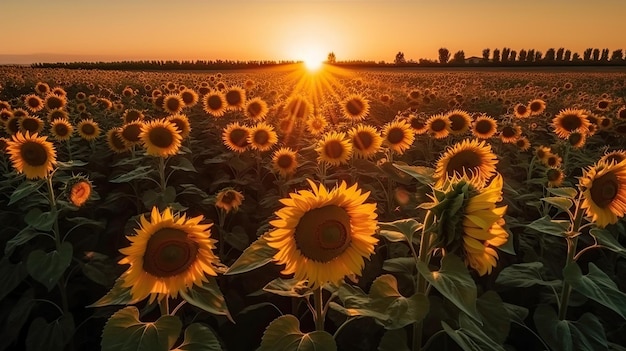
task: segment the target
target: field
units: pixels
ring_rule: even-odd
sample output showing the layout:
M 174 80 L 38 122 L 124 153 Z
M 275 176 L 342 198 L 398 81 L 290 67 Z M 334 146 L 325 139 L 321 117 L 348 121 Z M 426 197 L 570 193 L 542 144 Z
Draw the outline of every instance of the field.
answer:
M 524 70 L 346 70 L 330 66 L 313 73 L 296 65 L 278 69 L 211 72 L 120 72 L 0 67 L 0 169 L 0 241 L 4 249 L 0 265 L 0 350 L 171 350 L 458 350 L 625 350 L 626 341 L 626 222 L 626 74 L 617 70 L 593 71 L 590 67 L 574 71 Z

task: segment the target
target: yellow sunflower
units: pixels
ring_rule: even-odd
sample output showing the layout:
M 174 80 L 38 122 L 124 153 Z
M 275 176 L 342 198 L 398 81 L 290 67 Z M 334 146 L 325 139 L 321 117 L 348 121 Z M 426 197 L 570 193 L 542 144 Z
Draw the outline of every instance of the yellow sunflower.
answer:
M 126 152 L 129 148 L 128 144 L 126 144 L 124 139 L 122 135 L 122 129 L 113 127 L 106 134 L 107 144 L 110 150 L 116 153 L 121 153 Z
M 19 119 L 19 128 L 22 133 L 29 132 L 33 134 L 41 132 L 44 126 L 44 122 L 38 117 L 34 116 L 25 116 Z
M 599 162 L 605 162 L 609 164 L 612 163 L 619 163 L 624 160 L 626 159 L 626 150 L 625 150 L 619 149 L 621 150 L 615 150 L 610 152 L 606 152 L 600 159 Z
M 30 111 L 34 113 L 39 111 L 43 109 L 44 107 L 44 101 L 38 96 L 33 94 L 29 94 L 24 97 L 24 103 L 29 110 Z
M 179 94 L 186 108 L 187 107 L 192 107 L 197 104 L 197 103 L 199 99 L 198 95 L 193 89 L 187 88 L 182 89 Z
M 48 93 L 45 97 L 44 102 L 45 107 L 49 110 L 57 109 L 61 109 L 65 107 L 67 101 L 65 98 L 58 95 L 52 93 Z
M 294 174 L 298 166 L 297 153 L 290 148 L 286 147 L 283 147 L 274 152 L 272 158 L 272 165 L 273 169 L 283 177 L 287 177 L 290 175 Z
M 142 111 L 135 109 L 129 109 L 125 110 L 122 116 L 123 123 L 129 123 L 137 121 L 142 121 L 145 117 Z
M 553 168 L 557 168 L 561 166 L 562 164 L 562 159 L 559 155 L 550 153 L 542 162 L 545 166 Z
M 245 116 L 250 119 L 257 121 L 265 119 L 269 110 L 266 102 L 262 99 L 256 96 L 254 99 L 248 100 L 244 108 Z
M 191 127 L 190 122 L 187 116 L 183 114 L 175 114 L 167 117 L 166 120 L 167 120 L 175 124 L 177 129 L 178 129 L 182 139 L 184 139 L 188 137 L 191 131 Z
M 127 149 L 133 146 L 141 143 L 141 139 L 140 136 L 144 122 L 140 121 L 136 121 L 134 122 L 126 123 L 119 129 L 119 133 L 118 135 L 121 139 L 122 143 L 126 146 L 125 149 Z
M 557 167 L 558 168 L 553 168 L 549 167 L 546 171 L 545 175 L 548 181 L 547 183 L 548 187 L 557 187 L 561 186 L 564 180 L 565 176 L 563 170 Z
M 7 121 L 5 122 L 4 127 L 5 131 L 10 135 L 13 135 L 20 131 L 20 118 L 19 118 L 15 116 L 11 116 L 13 117 L 9 117 Z
M 223 116 L 226 110 L 227 106 L 226 101 L 224 96 L 221 92 L 217 91 L 212 91 L 207 94 L 203 96 L 202 100 L 203 106 L 203 110 L 208 114 L 214 117 L 219 117 Z
M 245 105 L 246 101 L 246 94 L 245 90 L 239 87 L 229 87 L 224 94 L 224 95 L 228 109 L 233 110 L 238 110 L 242 109 Z
M 358 158 L 370 159 L 372 157 L 378 152 L 382 144 L 383 139 L 378 132 L 373 126 L 360 124 L 354 127 L 348 132 L 348 136 L 352 144 L 353 155 Z
M 585 145 L 587 136 L 585 133 L 583 133 L 578 130 L 573 130 L 569 135 L 567 139 L 569 144 L 573 147 L 576 148 L 580 149 L 581 148 Z
M 69 115 L 68 114 L 65 110 L 61 109 L 56 109 L 49 111 L 46 117 L 49 122 L 59 119 L 69 119 Z
M 352 151 L 352 144 L 349 143 L 344 132 L 327 132 L 319 142 L 316 150 L 318 153 L 318 163 L 325 162 L 332 166 L 338 166 L 342 164 L 346 164 L 349 159 L 350 159 Z
M 583 133 L 588 133 L 590 122 L 586 119 L 586 110 L 572 109 L 566 109 L 561 111 L 552 119 L 552 124 L 555 130 L 555 134 L 560 138 L 565 139 L 569 138 L 569 134 L 575 130 L 578 130 Z
M 213 224 L 199 224 L 204 219 L 202 215 L 192 218 L 187 218 L 185 214 L 172 213 L 172 209 L 166 208 L 161 214 L 155 206 L 148 221 L 145 217 L 141 217 L 141 226 L 136 230 L 136 235 L 127 236 L 131 246 L 119 250 L 127 256 L 120 260 L 119 264 L 130 264 L 130 267 L 121 275 L 122 286 L 131 289 L 131 294 L 134 300 L 142 300 L 148 297 L 150 302 L 157 300 L 161 301 L 170 297 L 176 298 L 179 294 L 184 294 L 195 285 L 200 286 L 207 281 L 207 275 L 217 276 L 214 266 L 218 259 L 212 251 L 215 247 L 215 240 L 211 239 L 210 229 Z
M 12 111 L 7 109 L 0 109 L 0 122 L 2 125 L 6 124 L 6 123 L 10 118 L 14 116 Z
M 428 130 L 428 125 L 424 119 L 412 114 L 408 117 L 407 121 L 416 135 L 420 135 L 426 133 Z
M 19 108 L 12 110 L 14 118 L 15 117 L 20 118 L 24 117 L 29 116 L 28 110 L 27 112 L 26 110 Z
M 50 88 L 48 84 L 44 82 L 37 82 L 35 86 L 35 90 L 38 94 L 43 95 L 44 95 L 50 92 Z
M 183 99 L 177 94 L 168 94 L 163 98 L 163 102 L 161 106 L 165 111 L 171 114 L 175 114 L 180 113 L 185 106 Z
M 433 178 L 437 180 L 435 187 L 441 187 L 449 179 L 455 176 L 461 177 L 465 174 L 467 178 L 482 186 L 496 173 L 497 156 L 492 152 L 491 145 L 485 142 L 486 141 L 472 140 L 465 140 L 456 144 L 448 149 L 438 160 Z
M 415 136 L 409 124 L 404 120 L 395 120 L 397 121 L 390 122 L 385 125 L 382 130 L 382 137 L 386 145 L 395 152 L 401 155 L 412 145 L 415 139 Z
M 83 102 L 87 100 L 87 96 L 84 92 L 80 91 L 82 92 L 77 92 L 75 96 L 76 101 L 81 102 Z
M 19 173 L 24 173 L 26 178 L 31 179 L 46 178 L 56 164 L 56 152 L 52 143 L 46 140 L 45 136 L 40 137 L 36 134 L 31 134 L 27 131 L 24 135 L 19 131 L 12 136 L 12 140 L 7 141 L 7 145 L 6 152 L 10 155 L 10 159 L 15 170 Z
M 231 212 L 233 210 L 236 212 L 244 200 L 244 196 L 240 192 L 235 190 L 232 188 L 225 188 L 218 193 L 216 197 L 216 207 L 217 207 L 223 210 L 227 213 Z
M 432 134 L 435 139 L 442 139 L 447 137 L 450 133 L 450 128 L 451 124 L 450 120 L 446 118 L 443 114 L 438 114 L 430 117 L 426 122 L 428 127 L 429 133 Z
M 524 137 L 521 137 L 515 141 L 515 144 L 520 151 L 525 151 L 529 150 L 531 145 L 530 142 L 527 137 L 523 136 Z
M 95 140 L 99 136 L 101 131 L 99 126 L 97 122 L 93 121 L 93 119 L 85 119 L 80 121 L 77 125 L 77 130 L 79 135 L 85 140 L 90 141 Z
M 552 156 L 551 148 L 547 147 L 542 145 L 535 148 L 535 156 L 542 162 L 544 162 L 551 154 Z
M 522 131 L 520 126 L 516 125 L 507 124 L 502 127 L 500 134 L 500 139 L 505 143 L 515 143 L 521 136 Z
M 51 122 L 50 129 L 53 138 L 58 141 L 65 141 L 69 140 L 73 132 L 73 127 L 69 121 L 65 119 L 56 119 Z
M 222 135 L 222 139 L 225 146 L 229 149 L 236 152 L 241 153 L 247 149 L 249 145 L 248 138 L 250 134 L 250 128 L 241 125 L 237 122 L 227 125 L 224 129 Z
M 356 94 L 352 94 L 340 103 L 341 110 L 344 117 L 350 120 L 355 121 L 360 121 L 366 118 L 370 110 L 370 106 L 369 101 L 360 95 Z
M 514 109 L 514 113 L 515 117 L 520 118 L 526 118 L 530 116 L 531 114 L 531 110 L 527 107 L 529 106 L 519 103 L 515 105 Z
M 345 276 L 360 274 L 365 264 L 364 259 L 370 257 L 378 240 L 375 235 L 377 224 L 376 204 L 366 202 L 370 192 L 364 192 L 355 184 L 349 188 L 344 181 L 338 187 L 328 190 L 322 185 L 317 185 L 308 179 L 311 189 L 289 194 L 289 198 L 285 198 L 279 201 L 285 206 L 274 213 L 279 218 L 269 222 L 274 228 L 265 236 L 269 246 L 278 250 L 274 257 L 278 264 L 285 264 L 282 274 L 294 274 L 297 280 L 307 280 L 309 286 L 316 288 L 328 283 L 339 284 Z
M 579 180 L 579 187 L 583 193 L 583 201 L 581 208 L 585 209 L 587 216 L 600 227 L 604 228 L 606 225 L 616 223 L 619 217 L 623 217 L 626 212 L 626 161 L 622 161 L 618 163 L 611 163 L 599 162 L 591 166 L 583 171 L 583 175 Z
M 260 122 L 253 127 L 251 127 L 249 132 L 248 141 L 252 149 L 263 151 L 268 151 L 276 144 L 278 140 L 277 135 L 273 127 L 269 125 L 264 122 Z
M 611 100 L 605 99 L 600 99 L 596 104 L 596 109 L 600 111 L 608 111 L 611 103 Z
M 527 109 L 530 111 L 530 116 L 535 116 L 539 115 L 543 113 L 546 107 L 546 104 L 544 100 L 540 99 L 534 99 L 528 103 Z
M 323 133 L 328 124 L 327 120 L 320 114 L 309 117 L 306 122 L 307 129 L 314 137 Z
M 467 112 L 462 110 L 456 109 L 446 114 L 445 116 L 450 122 L 450 134 L 455 135 L 461 135 L 468 131 L 469 128 L 472 121 L 471 116 Z
M 182 138 L 177 129 L 175 124 L 163 119 L 159 119 L 148 122 L 144 122 L 141 127 L 141 131 L 139 136 L 145 148 L 148 155 L 159 157 L 165 157 L 177 154 L 180 147 Z

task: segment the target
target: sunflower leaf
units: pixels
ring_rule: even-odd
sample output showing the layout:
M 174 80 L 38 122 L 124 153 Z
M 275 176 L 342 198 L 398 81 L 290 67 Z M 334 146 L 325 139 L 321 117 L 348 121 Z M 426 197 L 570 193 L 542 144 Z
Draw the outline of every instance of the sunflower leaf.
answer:
M 140 166 L 132 170 L 119 175 L 109 180 L 109 182 L 114 183 L 124 183 L 129 182 L 133 180 L 139 180 L 150 179 L 150 172 L 154 168 L 150 166 Z
M 200 323 L 193 323 L 185 330 L 183 343 L 171 351 L 221 351 L 222 349 L 218 339 L 210 328 Z
M 626 248 L 623 247 L 614 236 L 614 234 L 607 230 L 598 228 L 593 228 L 588 232 L 594 237 L 595 237 L 599 245 L 611 251 L 615 252 L 624 257 L 626 257 Z
M 300 324 L 297 318 L 292 315 L 285 315 L 277 318 L 268 325 L 263 335 L 260 347 L 257 351 L 271 351 L 275 350 L 294 351 L 301 351 L 320 350 L 331 351 L 338 350 L 333 336 L 325 331 L 316 331 L 309 333 L 302 333 L 300 330 Z
M 541 198 L 541 200 L 549 204 L 554 206 L 559 209 L 565 212 L 569 210 L 573 205 L 573 201 L 571 199 L 562 197 L 554 196 L 556 197 L 547 197 Z
M 422 184 L 427 185 L 431 185 L 434 181 L 433 179 L 434 169 L 429 167 L 419 166 L 412 166 L 394 163 L 393 166 L 403 172 L 409 175 L 415 179 Z
M 511 319 L 499 295 L 494 291 L 491 290 L 486 292 L 477 299 L 477 307 L 483 319 L 484 324 L 481 328 L 484 332 L 487 335 L 498 344 L 503 345 L 510 332 L 510 325 Z
M 554 350 L 585 350 L 589 351 L 598 350 L 606 350 L 608 346 L 603 326 L 595 316 L 590 313 L 586 313 L 577 321 L 559 320 L 556 311 L 548 305 L 543 304 L 538 306 L 533 317 L 539 334 L 546 343 Z
M 480 326 L 476 324 L 474 320 L 461 313 L 460 318 L 460 328 L 456 330 L 451 328 L 446 322 L 442 321 L 441 322 L 443 329 L 463 350 L 468 351 L 490 350 L 495 351 L 504 351 L 505 349 L 499 344 L 484 333 Z
M 534 221 L 527 225 L 527 229 L 528 228 L 532 229 L 541 233 L 547 234 L 559 237 L 564 237 L 570 225 L 570 220 L 552 220 L 551 217 L 547 215 Z
M 37 208 L 33 208 L 27 212 L 23 220 L 30 226 L 38 230 L 46 232 L 51 230 L 56 220 L 58 215 L 58 211 L 53 211 L 43 212 Z
M 131 293 L 131 288 L 124 287 L 122 286 L 123 282 L 122 278 L 118 278 L 113 286 L 109 292 L 104 296 L 92 304 L 85 307 L 100 307 L 112 305 L 125 305 L 132 304 L 139 301 L 133 300 Z
M 277 278 L 265 285 L 263 289 L 264 291 L 287 297 L 305 297 L 312 294 L 313 292 L 304 282 L 297 279 L 287 279 Z
M 49 292 L 56 284 L 70 264 L 72 259 L 73 249 L 72 244 L 68 242 L 63 242 L 60 246 L 58 252 L 57 250 L 47 253 L 42 250 L 38 249 L 31 252 L 28 257 L 26 267 L 29 274 L 37 281 L 45 285 L 48 289 Z
M 543 264 L 540 262 L 528 262 L 530 263 L 513 264 L 503 269 L 499 274 L 496 280 L 496 283 L 511 287 L 520 287 L 524 288 L 536 285 L 551 286 L 556 287 L 562 284 L 562 280 L 553 280 L 547 281 L 543 279 L 542 272 Z
M 31 288 L 22 293 L 20 299 L 12 306 L 10 311 L 8 314 L 4 327 L 0 333 L 0 350 L 6 350 L 18 337 L 22 328 L 29 318 L 32 310 L 35 306 L 36 302 L 34 299 L 34 289 Z
M 272 261 L 274 256 L 279 251 L 269 246 L 264 236 L 261 236 L 247 248 L 243 252 L 240 256 L 230 267 L 226 272 L 225 275 L 231 275 L 243 273 L 256 269 Z
M 589 273 L 586 275 L 582 275 L 582 272 L 577 263 L 567 264 L 563 271 L 564 279 L 578 292 L 587 297 L 609 308 L 619 314 L 621 317 L 626 319 L 626 294 L 619 290 L 615 282 L 611 280 L 609 276 L 601 270 L 593 263 L 589 263 Z
M 16 248 L 26 243 L 32 239 L 40 235 L 44 235 L 44 234 L 36 230 L 32 226 L 27 226 L 21 230 L 14 237 L 7 241 L 4 252 L 6 256 L 12 254 L 15 249 Z
M 379 351 L 410 351 L 409 346 L 408 348 L 406 331 L 403 329 L 396 329 L 392 330 L 387 330 L 381 339 L 377 349 Z
M 402 219 L 391 222 L 379 222 L 380 234 L 390 241 L 393 242 L 406 241 L 411 243 L 415 233 L 422 229 L 422 224 L 411 218 L 406 219 Z
M 38 181 L 23 181 L 13 192 L 10 197 L 8 205 L 11 205 L 24 198 L 31 195 L 36 191 L 45 183 L 42 179 Z
M 176 165 L 170 165 L 169 167 L 174 170 L 178 170 L 188 172 L 193 172 L 197 173 L 197 171 L 190 160 L 184 157 L 180 157 L 175 159 L 176 161 L 175 160 Z
M 189 290 L 180 292 L 181 296 L 189 303 L 210 313 L 217 315 L 224 315 L 231 321 L 234 323 L 229 311 L 223 295 L 215 279 L 210 277 L 202 286 L 193 286 L 193 288 Z
M 4 255 L 6 256 L 0 260 L 0 302 L 8 294 L 20 284 L 28 275 L 24 262 L 20 262 L 16 264 L 12 264 L 9 260 L 8 255 Z
M 75 330 L 75 324 L 72 314 L 68 313 L 63 315 L 56 320 L 48 324 L 45 319 L 41 317 L 38 317 L 30 324 L 26 338 L 26 351 L 53 350 L 64 350 L 66 345 L 70 342 Z
M 182 327 L 182 323 L 178 317 L 169 315 L 161 316 L 156 322 L 150 323 L 144 323 L 139 320 L 139 312 L 137 308 L 133 306 L 129 306 L 120 310 L 111 316 L 105 325 L 102 334 L 101 347 L 103 351 L 136 351 L 134 350 L 168 351 L 176 341 L 180 334 Z
M 570 199 L 574 199 L 577 196 L 578 192 L 575 188 L 565 187 L 560 187 L 558 188 L 547 188 L 548 192 L 558 197 L 562 197 Z

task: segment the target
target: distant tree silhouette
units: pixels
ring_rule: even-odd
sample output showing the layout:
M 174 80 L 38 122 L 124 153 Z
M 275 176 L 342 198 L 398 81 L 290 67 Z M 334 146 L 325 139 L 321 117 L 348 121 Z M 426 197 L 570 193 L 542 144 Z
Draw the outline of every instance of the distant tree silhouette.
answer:
M 509 56 L 510 63 L 511 62 L 515 62 L 517 57 L 517 51 L 513 50 L 511 50 Z
M 598 61 L 600 56 L 600 50 L 598 48 L 594 48 L 596 49 L 593 49 L 592 56 L 593 61 Z
M 600 60 L 601 61 L 607 62 L 609 59 L 609 52 L 610 52 L 608 48 L 606 48 L 602 50 Z
M 556 52 L 556 61 L 563 61 L 563 58 L 565 49 L 563 48 L 559 48 Z
M 527 53 L 526 60 L 526 62 L 534 62 L 535 58 L 535 49 L 529 49 Z
M 500 50 L 496 48 L 493 51 L 492 61 L 495 63 L 500 62 Z
M 510 49 L 506 47 L 504 47 L 501 52 L 501 56 L 500 61 L 503 62 L 508 62 L 509 59 Z
M 620 61 L 624 60 L 624 56 L 623 51 L 622 49 L 618 49 L 613 51 L 611 57 L 611 61 Z
M 484 63 L 489 61 L 490 49 L 488 48 L 484 49 L 483 48 L 482 55 Z
M 398 52 L 396 55 L 394 62 L 396 64 L 402 64 L 406 63 L 406 60 L 403 52 Z
M 463 50 L 460 50 L 455 53 L 453 57 L 453 62 L 456 63 L 461 63 L 459 64 L 465 63 L 465 54 Z
M 555 49 L 553 48 L 549 48 L 546 52 L 544 59 L 544 61 L 551 62 L 555 61 Z
M 450 59 L 450 55 L 451 55 L 448 49 L 446 48 L 440 48 L 438 51 L 439 62 L 442 64 L 447 64 Z
M 535 53 L 535 57 L 534 62 L 538 62 L 542 60 L 542 55 L 543 55 L 541 51 L 536 51 Z
M 590 61 L 593 49 L 592 48 L 588 48 L 584 50 L 583 57 L 584 61 Z
M 327 60 L 327 62 L 332 64 L 336 63 L 336 56 L 334 52 L 330 52 L 328 55 Z
M 581 61 L 580 55 L 577 52 L 573 54 L 572 59 L 573 62 Z
M 564 56 L 564 61 L 569 62 L 571 59 L 572 52 L 570 50 L 566 50 Z
M 519 62 L 525 62 L 527 57 L 527 51 L 525 49 L 521 49 L 519 55 Z

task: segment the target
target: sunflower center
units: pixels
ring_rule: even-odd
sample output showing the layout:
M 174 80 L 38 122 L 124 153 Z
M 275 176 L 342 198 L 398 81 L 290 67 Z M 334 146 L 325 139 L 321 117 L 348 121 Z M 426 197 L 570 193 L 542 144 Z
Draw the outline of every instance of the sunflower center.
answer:
M 581 143 L 583 139 L 583 135 L 579 133 L 572 133 L 568 138 L 569 142 L 572 146 L 576 146 L 580 144 Z
M 190 92 L 183 92 L 182 94 L 181 92 L 181 97 L 184 103 L 186 104 L 190 104 L 194 102 L 194 95 Z
M 285 169 L 289 168 L 293 163 L 293 160 L 291 156 L 289 155 L 280 155 L 277 160 L 277 164 L 280 168 Z
M 221 202 L 225 203 L 226 204 L 231 204 L 236 199 L 236 195 L 235 192 L 231 191 L 226 191 L 223 195 Z
M 232 106 L 235 106 L 240 104 L 242 100 L 242 99 L 241 95 L 239 91 L 230 91 L 228 92 L 227 92 L 225 98 L 226 96 L 227 103 Z
M 424 128 L 425 127 L 425 123 L 421 120 L 417 118 L 413 118 L 410 120 L 410 124 L 413 129 L 420 130 Z
M 388 132 L 387 139 L 390 143 L 395 145 L 396 144 L 401 143 L 404 139 L 404 132 L 402 129 L 398 128 L 393 128 Z
M 432 121 L 431 126 L 431 130 L 435 132 L 443 131 L 446 127 L 446 124 L 444 120 L 440 119 L 435 119 L 437 120 Z
M 619 163 L 624 160 L 624 157 L 620 154 L 619 154 L 615 153 L 617 154 L 613 154 L 609 155 L 606 159 L 606 162 L 610 164 L 613 163 Z
M 619 190 L 619 182 L 616 175 L 612 172 L 608 173 L 593 180 L 593 182 L 590 191 L 592 201 L 600 207 L 603 208 L 611 204 L 614 199 L 617 195 Z
M 366 132 L 359 132 L 354 138 L 353 142 L 355 147 L 360 150 L 365 150 L 369 148 L 373 143 L 373 139 L 371 134 Z
M 351 116 L 357 116 L 363 112 L 364 106 L 363 102 L 357 99 L 353 99 L 349 101 L 348 101 L 346 105 L 346 109 Z
M 450 158 L 447 166 L 446 171 L 449 176 L 453 176 L 458 173 L 460 175 L 469 170 L 474 170 L 480 166 L 482 162 L 481 156 L 472 150 L 464 150 L 457 153 Z
M 51 96 L 47 99 L 46 104 L 49 109 L 54 109 L 63 107 L 63 104 L 61 99 L 60 98 Z
M 119 132 L 113 132 L 112 136 L 111 137 L 111 142 L 116 149 L 120 150 L 124 150 L 127 148 L 126 147 L 122 138 Z
M 626 109 L 623 109 L 618 112 L 618 118 L 621 119 L 626 119 Z
M 256 102 L 251 104 L 247 107 L 247 111 L 250 116 L 254 118 L 254 117 L 258 116 L 262 112 L 262 108 L 260 104 Z
M 522 115 L 526 113 L 527 111 L 527 110 L 526 106 L 520 105 L 517 108 L 517 110 L 518 114 Z
M 563 128 L 568 131 L 572 131 L 582 126 L 582 124 L 581 117 L 577 115 L 571 114 L 573 115 L 566 115 L 561 118 L 560 122 Z
M 600 101 L 598 104 L 598 106 L 600 109 L 604 109 L 608 108 L 609 103 L 606 101 Z
M 560 170 L 551 168 L 547 172 L 547 177 L 548 181 L 552 182 L 557 180 L 560 179 L 560 178 L 562 174 Z
M 140 140 L 140 136 L 141 128 L 139 124 L 130 124 L 126 126 L 125 126 L 122 131 L 122 137 L 126 140 L 132 142 L 137 142 Z
M 47 151 L 45 147 L 39 143 L 35 142 L 27 141 L 21 146 L 20 153 L 24 163 L 30 166 L 35 167 L 41 166 L 45 164 L 48 160 L 48 155 Z
M 516 131 L 513 127 L 509 126 L 505 126 L 502 131 L 502 135 L 505 137 L 510 138 L 515 136 L 516 135 Z
M 186 129 L 185 126 L 184 122 L 180 119 L 178 118 L 175 118 L 168 120 L 175 125 L 178 130 L 182 132 L 183 131 Z
M 174 141 L 174 137 L 169 129 L 162 127 L 155 127 L 150 130 L 149 135 L 149 139 L 152 144 L 160 148 L 167 148 L 172 145 Z
M 344 150 L 344 148 L 341 142 L 337 140 L 332 140 L 325 143 L 324 148 L 324 152 L 328 157 L 332 159 L 336 159 L 340 158 L 343 154 Z
M 139 111 L 135 110 L 128 110 L 126 114 L 124 119 L 126 123 L 141 119 L 141 115 Z
M 267 131 L 263 130 L 259 130 L 254 133 L 254 138 L 253 138 L 255 143 L 260 145 L 264 145 L 268 143 L 269 139 L 269 134 Z
M 532 112 L 537 112 L 542 109 L 541 108 L 542 106 L 540 102 L 532 102 L 529 107 Z
M 56 135 L 61 137 L 66 136 L 69 132 L 68 126 L 62 123 L 60 123 L 55 125 L 54 130 L 56 134 Z
M 180 102 L 178 99 L 174 98 L 169 98 L 171 99 L 167 99 L 166 104 L 167 110 L 172 111 L 177 111 L 180 107 Z
M 26 130 L 32 132 L 36 132 L 39 128 L 39 124 L 37 119 L 33 118 L 24 118 L 22 121 L 22 127 Z
M 181 230 L 172 228 L 162 228 L 153 234 L 148 241 L 144 255 L 143 269 L 148 273 L 154 276 L 161 278 L 171 277 L 186 271 L 195 261 L 198 250 L 198 245 L 193 240 L 189 239 L 187 233 Z
M 213 95 L 211 96 L 209 96 L 207 100 L 207 104 L 211 110 L 218 110 L 223 107 L 222 99 L 219 97 L 221 96 Z
M 233 129 L 229 135 L 231 143 L 237 146 L 242 147 L 247 145 L 247 141 L 248 133 L 246 130 L 242 129 Z
M 449 120 L 451 121 L 451 130 L 455 131 L 459 131 L 464 129 L 466 127 L 467 123 L 464 117 L 456 114 L 454 115 L 449 116 Z
M 92 124 L 86 123 L 87 124 L 83 124 L 81 128 L 82 132 L 86 135 L 91 135 L 95 134 L 95 128 Z
M 328 262 L 342 254 L 350 245 L 351 241 L 350 229 L 351 231 L 350 217 L 346 211 L 341 207 L 334 205 L 329 205 L 323 207 L 311 210 L 305 213 L 300 220 L 295 230 L 295 240 L 298 248 L 304 256 L 312 260 L 320 262 Z

